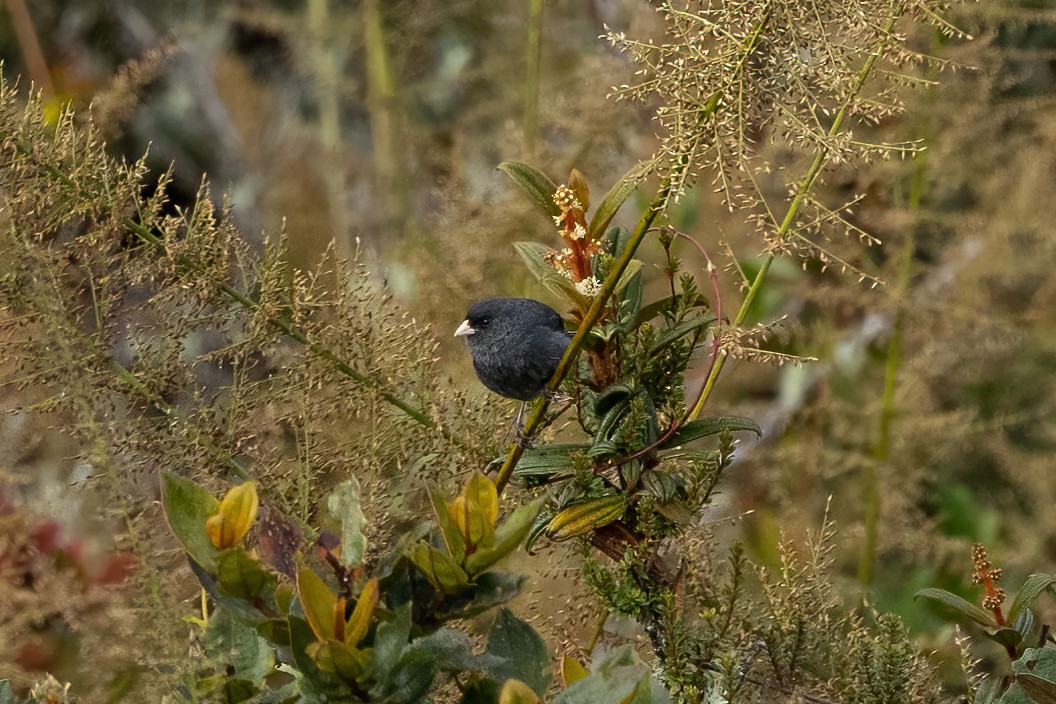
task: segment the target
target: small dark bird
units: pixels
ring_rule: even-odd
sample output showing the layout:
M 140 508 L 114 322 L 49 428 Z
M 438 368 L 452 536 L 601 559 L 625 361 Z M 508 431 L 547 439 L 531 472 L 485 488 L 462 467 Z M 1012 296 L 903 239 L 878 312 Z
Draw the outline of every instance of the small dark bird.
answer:
M 491 391 L 510 398 L 526 401 L 539 396 L 554 372 L 570 341 L 570 336 L 564 329 L 561 316 L 550 307 L 538 301 L 521 298 L 494 298 L 478 302 L 469 309 L 465 319 L 455 332 L 455 336 L 465 336 L 473 359 L 474 368 L 481 382 Z

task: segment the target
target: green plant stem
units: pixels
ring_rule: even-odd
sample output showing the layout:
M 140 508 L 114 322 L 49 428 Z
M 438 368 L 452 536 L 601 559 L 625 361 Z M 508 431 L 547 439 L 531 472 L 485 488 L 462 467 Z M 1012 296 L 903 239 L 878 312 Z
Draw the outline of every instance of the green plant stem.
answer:
M 305 346 L 312 354 L 332 365 L 338 372 L 378 394 L 385 401 L 401 411 L 417 423 L 427 428 L 438 430 L 446 440 L 461 450 L 476 454 L 471 445 L 445 427 L 439 424 L 422 410 L 415 408 L 389 391 L 385 390 L 377 380 L 360 373 L 324 346 L 310 340 L 306 334 L 287 320 L 269 316 L 267 322 L 278 331 L 294 341 Z M 259 309 L 259 304 L 244 294 L 225 284 L 218 284 L 218 288 L 223 294 L 249 311 L 256 313 Z M 127 224 L 134 234 L 142 240 L 162 250 L 165 248 L 164 242 L 147 228 L 134 221 Z M 195 269 L 193 263 L 181 257 L 177 263 L 184 268 Z
M 652 224 L 658 216 L 669 192 L 671 182 L 666 182 L 661 188 L 646 212 L 641 218 L 620 256 L 605 279 L 599 292 L 595 297 L 558 365 L 543 394 L 536 401 L 529 416 L 525 422 L 522 433 L 523 437 L 530 438 L 540 429 L 552 397 L 575 362 L 581 347 L 589 331 L 601 318 L 608 300 L 614 292 L 619 281 Z M 500 496 L 508 483 L 517 464 L 525 449 L 525 442 L 511 444 L 506 458 L 498 473 L 496 486 Z
M 373 157 L 376 174 L 377 193 L 384 206 L 385 229 L 393 234 L 398 234 L 411 210 L 407 206 L 407 187 L 400 154 L 399 118 L 396 108 L 396 88 L 386 36 L 380 0 L 365 0 L 362 6 L 362 26 L 366 51 L 366 61 L 368 85 L 368 107 L 370 118 Z
M 526 58 L 526 78 L 524 88 L 524 108 L 523 125 L 525 145 L 528 152 L 534 152 L 538 132 L 539 114 L 540 71 L 543 17 L 545 4 L 545 0 L 531 0 Z
M 798 183 L 796 192 L 777 231 L 777 239 L 783 239 L 791 232 L 798 212 L 809 196 L 822 170 L 827 163 L 830 155 L 830 148 L 822 143 L 805 175 Z M 829 139 L 839 133 L 848 114 L 852 103 L 870 75 L 883 49 L 883 43 L 878 43 L 870 53 L 858 75 L 854 84 L 836 115 L 827 133 Z M 768 271 L 776 255 L 768 252 L 764 257 L 758 272 L 752 281 L 739 309 L 731 324 L 732 328 L 737 329 L 742 325 Z M 689 420 L 694 420 L 699 416 L 711 393 L 729 355 L 726 351 L 722 349 L 706 379 L 701 395 L 689 416 Z M 887 36 L 902 13 L 900 9 L 891 15 L 881 34 Z
M 864 520 L 864 540 L 858 563 L 857 575 L 861 585 L 867 589 L 872 583 L 877 545 L 881 498 L 878 474 L 879 465 L 886 463 L 890 455 L 892 421 L 895 414 L 894 398 L 897 387 L 897 377 L 901 364 L 903 334 L 905 323 L 906 300 L 913 267 L 913 255 L 916 248 L 914 227 L 908 227 L 905 241 L 900 256 L 897 282 L 893 293 L 896 303 L 895 318 L 886 351 L 884 385 L 881 402 L 878 438 L 872 449 L 872 461 L 867 464 L 862 473 L 862 492 L 865 509 Z M 920 152 L 915 157 L 908 204 L 910 212 L 919 212 L 927 152 Z
M 331 13 L 330 0 L 308 0 L 306 7 L 308 31 L 311 41 L 310 58 L 312 62 L 318 115 L 318 137 L 323 153 L 323 161 L 320 175 L 326 186 L 326 194 L 332 230 L 335 234 L 335 244 L 344 257 L 349 255 L 349 220 L 343 197 L 345 184 L 343 170 L 340 166 L 343 160 L 340 121 L 340 62 L 334 38 L 335 19 Z
M 617 260 L 587 312 L 546 388 L 546 392 L 537 400 L 522 430 L 522 437 L 532 438 L 542 425 L 552 395 L 558 388 L 577 357 L 581 346 L 587 334 L 600 318 L 623 272 L 627 267 L 645 236 L 664 207 L 672 190 L 672 180 L 669 175 L 661 186 L 646 212 L 639 221 L 619 260 Z M 499 471 L 496 481 L 497 490 L 501 494 L 508 483 L 525 448 L 525 440 L 510 446 L 507 456 Z M 743 53 L 738 64 L 738 73 L 746 66 L 747 60 L 757 46 L 759 38 L 771 14 L 771 3 L 763 9 L 761 18 L 745 40 Z M 702 125 L 712 118 L 721 106 L 724 89 L 713 94 L 698 115 L 698 124 Z

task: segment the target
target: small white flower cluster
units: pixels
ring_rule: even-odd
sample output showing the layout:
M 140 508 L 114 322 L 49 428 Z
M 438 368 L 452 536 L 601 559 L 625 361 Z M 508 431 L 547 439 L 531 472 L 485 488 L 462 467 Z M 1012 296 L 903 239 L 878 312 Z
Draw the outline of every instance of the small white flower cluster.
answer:
M 596 296 L 601 291 L 602 283 L 595 277 L 591 276 L 579 281 L 574 284 L 576 290 L 583 295 L 590 297 Z

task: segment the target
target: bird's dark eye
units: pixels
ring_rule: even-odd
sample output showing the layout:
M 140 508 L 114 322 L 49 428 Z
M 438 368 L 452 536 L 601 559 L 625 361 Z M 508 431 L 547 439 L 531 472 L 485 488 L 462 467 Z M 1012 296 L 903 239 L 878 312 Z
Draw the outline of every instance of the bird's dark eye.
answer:
M 478 325 L 482 327 L 487 325 L 491 322 L 491 318 L 486 316 L 479 320 Z

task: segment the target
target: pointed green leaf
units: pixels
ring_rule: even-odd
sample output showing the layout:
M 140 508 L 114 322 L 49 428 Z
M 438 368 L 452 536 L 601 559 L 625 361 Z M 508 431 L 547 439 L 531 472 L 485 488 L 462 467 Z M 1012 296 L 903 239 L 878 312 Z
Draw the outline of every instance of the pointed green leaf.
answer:
M 589 306 L 590 300 L 578 291 L 570 279 L 559 272 L 551 265 L 545 261 L 546 254 L 550 252 L 551 248 L 541 243 L 529 241 L 514 242 L 514 248 L 539 282 L 550 291 L 556 295 L 562 296 L 578 307 L 584 309 Z
M 642 306 L 635 319 L 631 329 L 636 328 L 667 311 L 673 310 L 677 305 L 677 300 L 681 298 L 681 295 L 673 297 L 669 296 L 664 298 Z M 698 294 L 694 305 L 698 307 L 705 308 L 709 305 L 707 299 Z
M 607 227 L 623 204 L 634 192 L 645 175 L 643 167 L 640 162 L 630 169 L 608 192 L 598 206 L 591 219 L 588 228 L 588 234 L 591 239 L 596 239 L 606 232 Z
M 660 449 L 675 448 L 701 438 L 719 434 L 724 430 L 753 432 L 757 435 L 762 435 L 761 429 L 753 419 L 739 416 L 720 416 L 694 420 L 686 423 L 660 446 Z
M 439 591 L 452 594 L 462 591 L 469 583 L 469 579 L 464 570 L 446 554 L 425 543 L 418 543 L 409 550 L 408 556 L 435 588 Z
M 504 521 L 496 529 L 494 539 L 490 544 L 483 546 L 466 559 L 466 571 L 471 575 L 478 574 L 494 563 L 514 551 L 527 535 L 535 519 L 546 500 L 544 496 L 530 503 L 517 509 Z
M 662 331 L 656 338 L 650 351 L 650 357 L 654 356 L 668 346 L 682 338 L 702 328 L 706 328 L 715 322 L 715 315 L 706 314 L 694 317 L 684 321 L 673 327 Z
M 917 592 L 915 597 L 922 597 L 940 604 L 969 619 L 981 625 L 992 628 L 997 626 L 996 620 L 992 614 L 978 606 L 970 603 L 960 597 L 945 590 L 934 588 L 925 588 Z
M 297 592 L 307 620 L 316 636 L 321 641 L 335 639 L 334 606 L 337 598 L 323 580 L 309 566 L 303 566 L 298 569 L 297 576 Z
M 1035 573 L 1028 577 L 1017 594 L 1008 612 L 1008 621 L 1013 622 L 1024 609 L 1029 609 L 1039 596 L 1047 589 L 1051 588 L 1056 582 L 1056 575 L 1052 575 L 1040 573 Z
M 361 507 L 361 489 L 357 479 L 353 477 L 338 485 L 327 499 L 327 507 L 331 515 L 339 521 L 341 526 L 341 541 L 340 562 L 347 567 L 354 567 L 362 564 L 367 550 L 367 541 L 363 531 L 366 525 L 366 520 Z
M 574 463 L 570 454 L 577 452 L 585 452 L 589 449 L 588 445 L 579 443 L 573 444 L 551 444 L 525 450 L 514 472 L 515 476 L 522 477 L 542 476 L 547 477 L 557 473 L 570 472 L 574 469 Z
M 219 511 L 220 502 L 204 488 L 187 479 L 166 471 L 161 478 L 162 487 L 161 496 L 163 509 L 171 530 L 193 559 L 208 571 L 215 573 L 219 552 L 212 544 L 206 531 L 206 521 Z
M 506 161 L 499 164 L 498 168 L 503 171 L 520 186 L 532 202 L 536 204 L 545 215 L 552 218 L 561 215 L 560 209 L 556 204 L 553 197 L 557 187 L 548 177 L 532 167 L 522 163 L 513 161 Z

